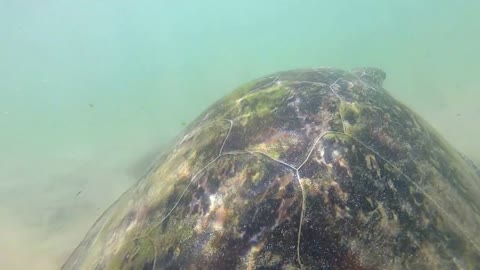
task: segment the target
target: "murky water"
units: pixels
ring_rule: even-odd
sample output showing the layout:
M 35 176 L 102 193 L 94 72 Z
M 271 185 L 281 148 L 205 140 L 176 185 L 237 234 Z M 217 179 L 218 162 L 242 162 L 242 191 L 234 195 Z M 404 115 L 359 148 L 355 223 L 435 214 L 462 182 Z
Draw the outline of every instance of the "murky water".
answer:
M 332 66 L 346 69 L 358 66 L 377 66 L 387 71 L 386 88 L 398 98 L 416 110 L 440 131 L 452 144 L 475 160 L 480 162 L 480 115 L 478 74 L 480 70 L 480 23 L 478 17 L 480 3 L 473 1 L 314 1 L 162 1 L 21 1 L 0 0 L 0 269 L 54 269 L 59 267 L 103 210 L 140 176 L 153 157 L 190 121 L 210 104 L 243 82 L 280 70 L 305 67 Z

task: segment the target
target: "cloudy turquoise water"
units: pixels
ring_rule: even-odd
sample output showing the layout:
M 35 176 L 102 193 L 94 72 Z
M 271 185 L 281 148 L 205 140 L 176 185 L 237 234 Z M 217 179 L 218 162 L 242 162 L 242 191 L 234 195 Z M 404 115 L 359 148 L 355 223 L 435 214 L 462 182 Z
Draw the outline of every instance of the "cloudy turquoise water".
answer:
M 416 110 L 443 134 L 452 144 L 478 162 L 480 158 L 480 89 L 478 80 L 480 69 L 480 2 L 471 0 L 349 1 L 266 1 L 52 1 L 0 0 L 0 269 L 54 269 L 59 267 L 103 210 L 139 177 L 150 161 L 190 121 L 210 104 L 242 83 L 263 75 L 286 69 L 325 66 L 348 68 L 359 66 L 377 66 L 387 71 L 386 88 L 396 97 Z

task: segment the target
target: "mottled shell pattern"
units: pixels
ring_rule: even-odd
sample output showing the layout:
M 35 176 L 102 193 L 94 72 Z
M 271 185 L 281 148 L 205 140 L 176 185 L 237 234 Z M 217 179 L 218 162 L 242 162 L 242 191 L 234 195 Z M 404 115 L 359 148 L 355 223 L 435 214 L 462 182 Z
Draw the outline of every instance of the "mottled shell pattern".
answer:
M 385 91 L 382 86 L 386 74 L 377 68 L 361 68 L 347 72 L 329 67 L 281 72 L 248 83 L 217 102 L 192 123 L 178 139 L 171 152 L 165 155 L 129 190 L 103 214 L 65 264 L 64 269 L 473 269 L 478 269 L 480 262 L 480 177 L 472 166 L 420 117 Z

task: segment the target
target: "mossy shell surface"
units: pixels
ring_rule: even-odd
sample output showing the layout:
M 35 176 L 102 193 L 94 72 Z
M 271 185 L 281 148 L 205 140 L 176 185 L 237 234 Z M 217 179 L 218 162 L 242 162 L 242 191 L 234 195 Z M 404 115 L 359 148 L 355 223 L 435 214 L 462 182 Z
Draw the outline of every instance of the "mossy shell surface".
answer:
M 454 149 L 418 115 L 391 96 L 382 86 L 386 74 L 377 68 L 363 68 L 347 71 L 330 68 L 319 68 L 280 72 L 245 84 L 216 103 L 189 125 L 170 151 L 101 216 L 65 264 L 62 269 L 471 269 L 478 269 L 480 261 L 480 177 L 473 165 Z

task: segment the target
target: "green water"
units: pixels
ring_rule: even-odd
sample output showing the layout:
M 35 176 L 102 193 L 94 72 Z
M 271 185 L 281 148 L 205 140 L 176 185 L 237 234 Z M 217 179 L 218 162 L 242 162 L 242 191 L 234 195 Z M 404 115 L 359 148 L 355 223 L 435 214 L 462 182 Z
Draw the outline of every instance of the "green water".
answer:
M 152 158 L 190 121 L 210 104 L 243 82 L 280 70 L 324 66 L 347 68 L 359 66 L 377 66 L 387 71 L 386 88 L 396 97 L 415 109 L 443 134 L 452 144 L 475 160 L 480 162 L 480 90 L 478 79 L 480 68 L 480 1 L 412 1 L 292 1 L 111 1 L 50 1 L 0 0 L 0 269 L 54 269 L 59 267 L 103 210 L 139 177 Z

